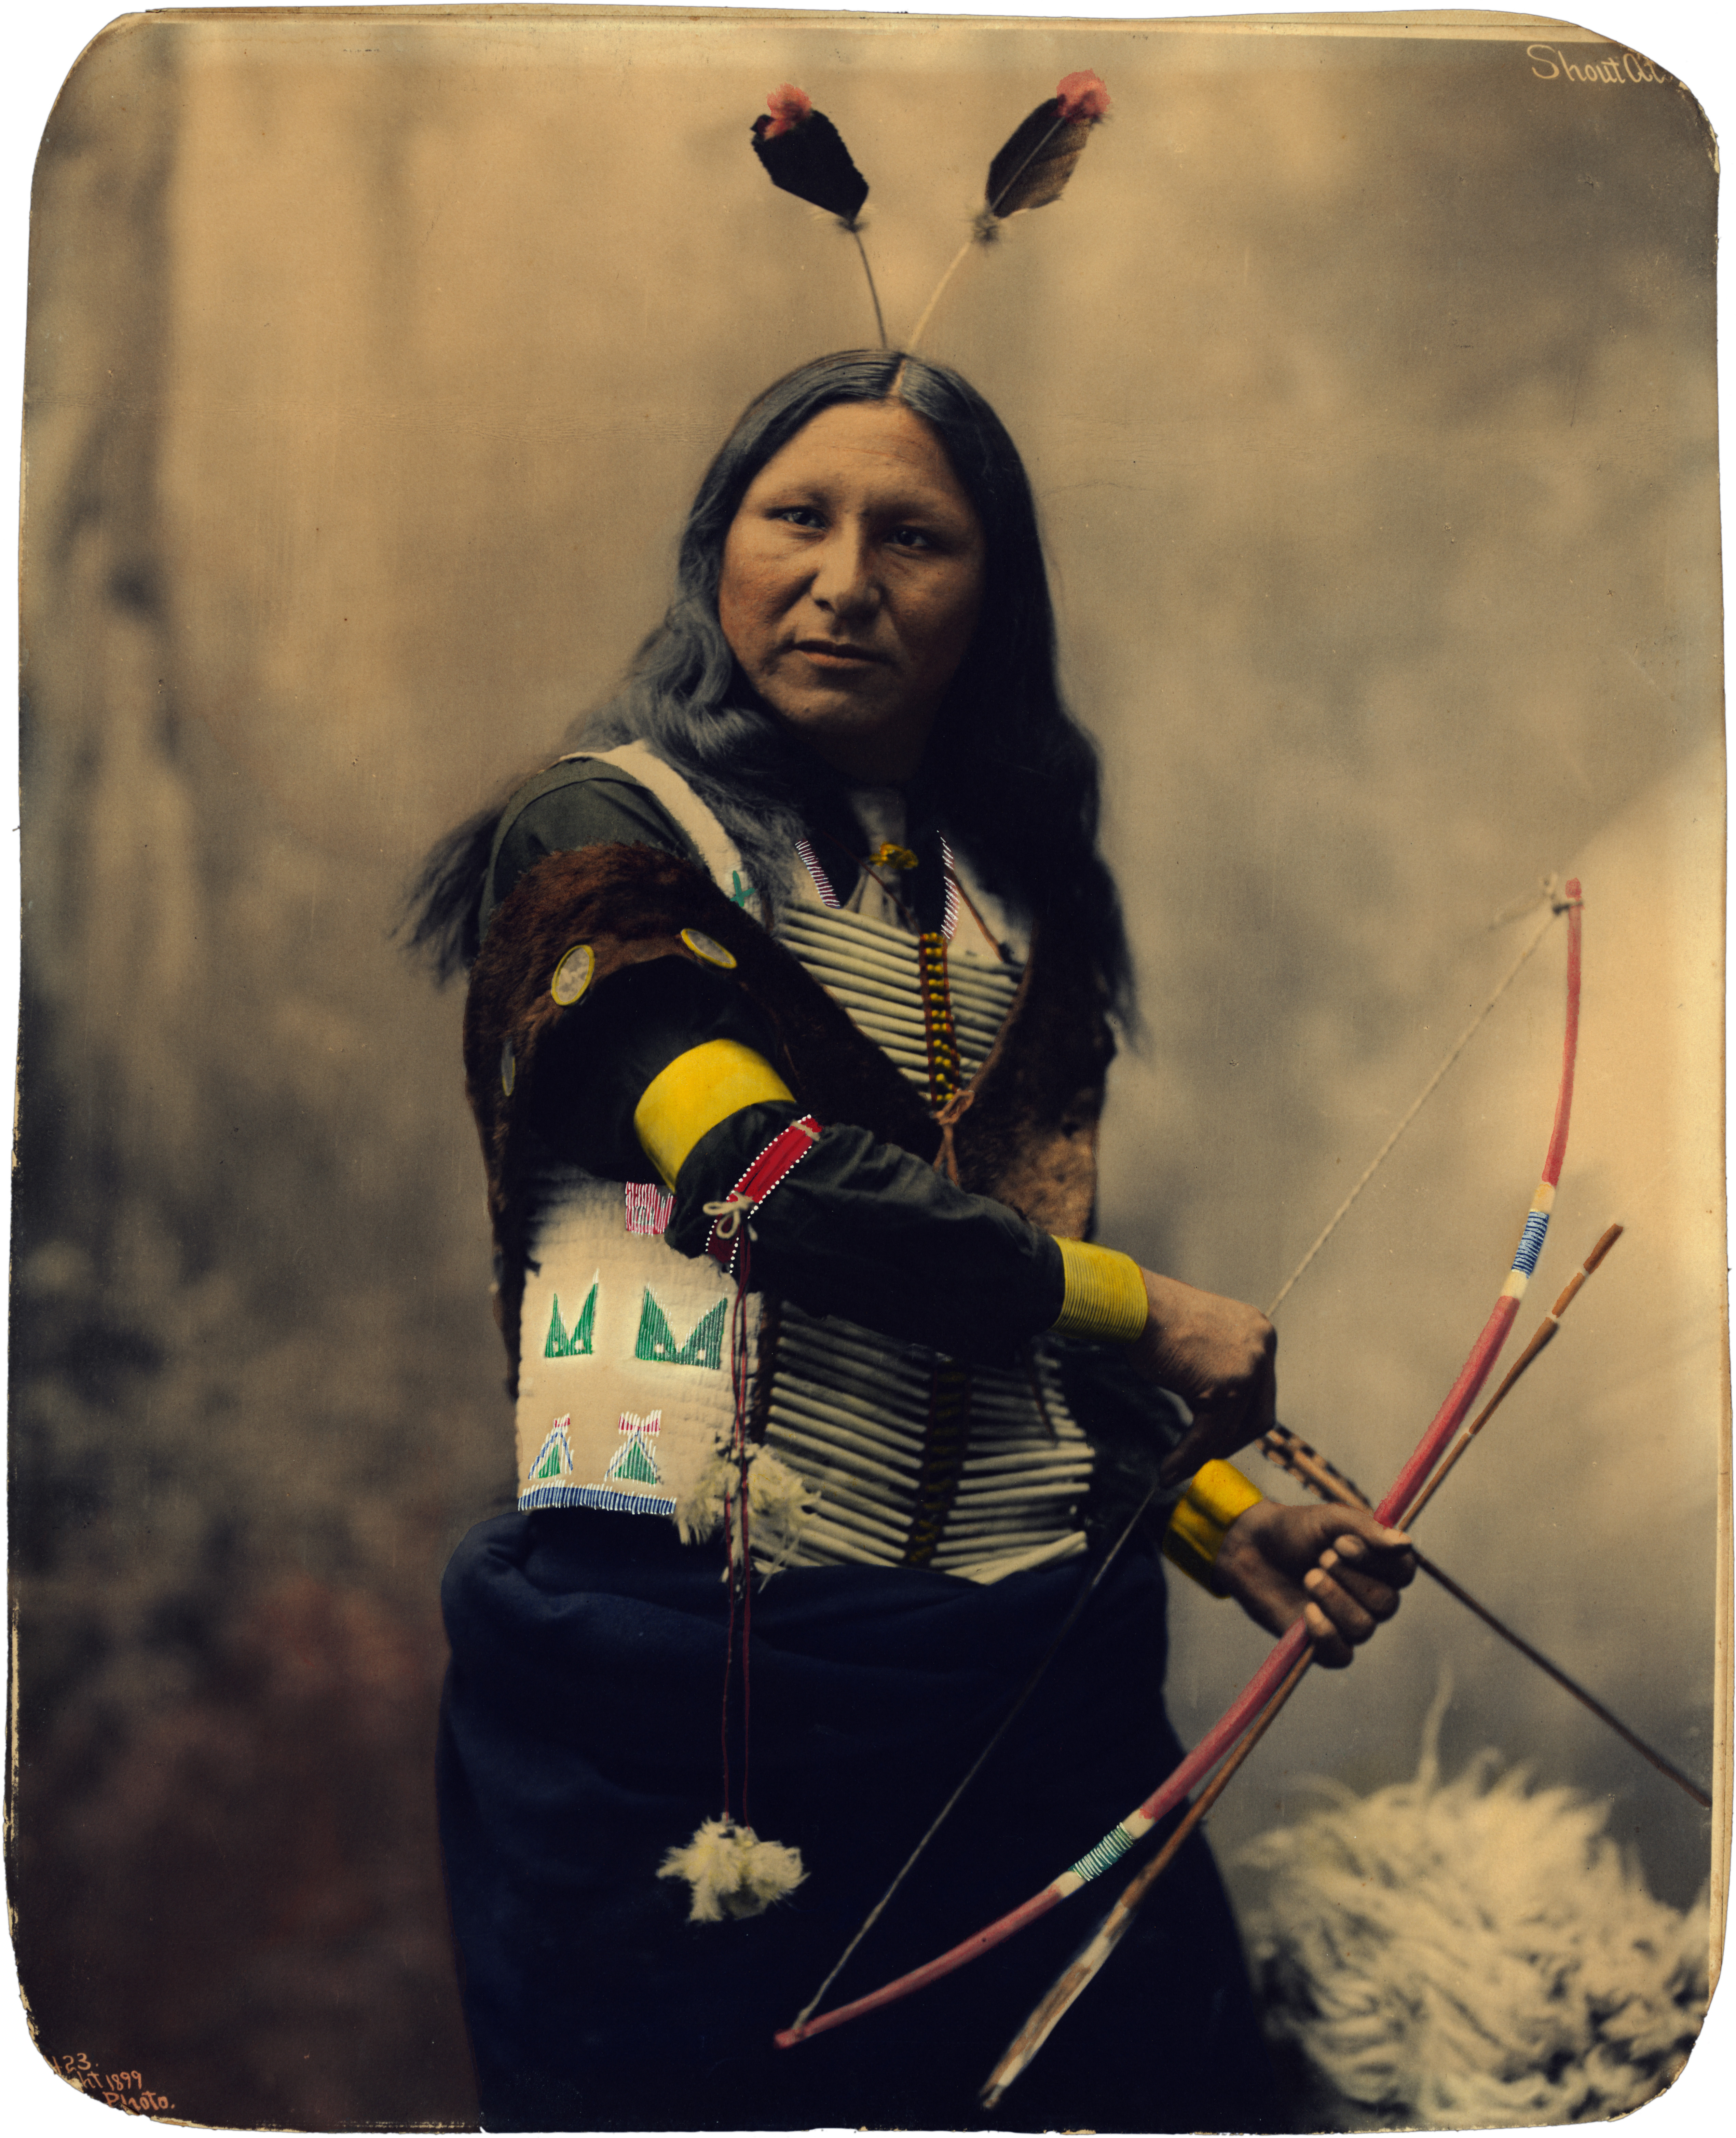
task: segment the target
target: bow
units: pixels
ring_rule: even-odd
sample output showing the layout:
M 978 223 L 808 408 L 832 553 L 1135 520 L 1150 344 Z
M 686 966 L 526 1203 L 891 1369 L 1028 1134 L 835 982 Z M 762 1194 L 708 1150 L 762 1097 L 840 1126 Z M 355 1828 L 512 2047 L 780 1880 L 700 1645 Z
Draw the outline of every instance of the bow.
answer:
M 1149 1795 L 1080 1858 L 1024 1902 L 934 1959 L 851 2002 L 798 2022 L 774 2038 L 785 2048 L 909 1995 L 960 1969 L 1026 1928 L 1117 1862 L 1190 1794 L 1300 1678 L 1307 1667 L 1308 1631 L 1300 1618 L 1278 1641 L 1264 1663 L 1202 1740 Z M 1565 1155 L 1572 1109 L 1579 1016 L 1582 913 L 1579 883 L 1573 880 L 1562 902 L 1568 915 L 1567 998 L 1562 1067 L 1553 1121 L 1539 1186 L 1532 1199 L 1513 1260 L 1491 1311 L 1447 1395 L 1377 1510 L 1377 1518 L 1387 1526 L 1400 1524 L 1465 1418 L 1499 1356 L 1542 1249 Z

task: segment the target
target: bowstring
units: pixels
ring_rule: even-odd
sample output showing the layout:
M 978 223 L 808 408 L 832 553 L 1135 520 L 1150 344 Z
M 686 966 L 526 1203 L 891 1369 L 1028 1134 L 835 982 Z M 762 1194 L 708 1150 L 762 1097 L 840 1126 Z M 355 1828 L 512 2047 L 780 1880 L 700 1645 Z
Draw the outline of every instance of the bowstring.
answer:
M 1470 1021 L 1316 1238 L 1280 1288 L 1265 1312 L 1268 1319 L 1272 1317 L 1334 1232 L 1527 963 L 1535 953 L 1565 905 L 1551 887 L 1549 911 L 1520 954 Z
M 922 1855 L 1039 1686 L 1042 1677 L 1160 1488 L 1154 1481 L 1068 1611 L 1055 1636 L 990 1737 L 925 1830 L 875 1906 L 860 1926 L 821 1984 L 792 2023 L 798 2030 L 814 2013 L 834 1981 L 886 1909 Z

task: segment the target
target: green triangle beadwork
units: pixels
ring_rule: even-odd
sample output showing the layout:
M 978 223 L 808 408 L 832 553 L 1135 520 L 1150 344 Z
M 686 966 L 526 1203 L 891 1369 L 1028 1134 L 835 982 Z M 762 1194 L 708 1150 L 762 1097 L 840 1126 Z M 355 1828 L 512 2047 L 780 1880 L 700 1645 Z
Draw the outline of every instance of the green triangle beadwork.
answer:
M 573 1468 L 571 1452 L 564 1433 L 558 1424 L 546 1438 L 538 1459 L 530 1473 L 531 1481 L 548 1481 L 557 1478 Z
M 617 1479 L 647 1484 L 661 1482 L 661 1474 L 641 1436 L 636 1433 L 611 1461 L 605 1473 L 605 1481 Z
M 718 1371 L 721 1367 L 726 1301 L 719 1300 L 701 1317 L 684 1344 L 677 1345 L 666 1316 L 648 1286 L 645 1289 L 634 1355 L 636 1359 L 677 1365 L 698 1366 Z
M 589 1355 L 592 1355 L 598 1281 L 594 1279 L 583 1308 L 569 1334 L 562 1320 L 558 1295 L 554 1296 L 544 1355 L 546 1358 Z

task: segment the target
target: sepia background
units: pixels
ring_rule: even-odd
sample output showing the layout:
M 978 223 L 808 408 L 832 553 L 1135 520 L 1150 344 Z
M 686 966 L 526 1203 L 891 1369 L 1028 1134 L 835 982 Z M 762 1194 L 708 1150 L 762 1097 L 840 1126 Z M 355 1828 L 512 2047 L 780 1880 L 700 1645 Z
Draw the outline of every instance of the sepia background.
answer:
M 1696 1776 L 1710 1775 L 1716 1460 L 1724 1401 L 1718 1040 L 1723 820 L 1712 315 L 1714 150 L 1694 100 L 1669 81 L 1575 81 L 1566 70 L 1621 51 L 1568 32 L 1273 35 L 1210 28 L 393 14 L 132 18 L 85 56 L 49 123 L 36 187 L 27 439 L 24 1023 L 14 1300 L 13 1569 L 21 1657 L 14 1888 L 21 1971 L 46 2053 L 140 2072 L 184 2116 L 242 2124 L 463 2121 L 472 2111 L 433 1848 L 430 1775 L 444 1555 L 511 1487 L 479 1164 L 458 1080 L 456 998 L 432 993 L 388 940 L 406 876 L 433 835 L 549 756 L 658 615 L 681 513 L 708 456 L 751 393 L 805 356 L 873 335 L 853 247 L 763 177 L 745 136 L 769 86 L 797 81 L 838 123 L 871 185 L 869 238 L 894 334 L 913 319 L 968 227 L 990 154 L 1064 71 L 1096 67 L 1116 99 L 1067 194 L 959 273 L 925 345 L 981 385 L 1022 445 L 1043 508 L 1073 700 L 1105 749 L 1110 843 L 1138 948 L 1147 1032 L 1115 1071 L 1100 1235 L 1177 1275 L 1265 1304 L 1537 925 L 1547 873 L 1584 879 L 1587 972 L 1578 1110 L 1538 1310 L 1612 1218 L 1630 1228 L 1559 1341 L 1426 1521 L 1428 1548 Z M 1282 1415 L 1378 1492 L 1436 1407 L 1500 1281 L 1544 1148 L 1558 1059 L 1563 941 L 1558 925 L 1280 1314 Z M 1451 1676 L 1441 1753 L 1451 1770 L 1483 1745 L 1597 1799 L 1660 1900 L 1689 1907 L 1709 1876 L 1709 1821 L 1441 1595 L 1421 1590 L 1347 1678 L 1312 1680 L 1212 1818 L 1215 1843 L 1251 1919 L 1262 1893 L 1240 1849 L 1302 1811 L 1316 1775 L 1367 1793 L 1414 1771 L 1427 1706 Z M 1211 1721 L 1265 1643 L 1193 1591 L 1177 1596 L 1170 1700 L 1184 1737 Z

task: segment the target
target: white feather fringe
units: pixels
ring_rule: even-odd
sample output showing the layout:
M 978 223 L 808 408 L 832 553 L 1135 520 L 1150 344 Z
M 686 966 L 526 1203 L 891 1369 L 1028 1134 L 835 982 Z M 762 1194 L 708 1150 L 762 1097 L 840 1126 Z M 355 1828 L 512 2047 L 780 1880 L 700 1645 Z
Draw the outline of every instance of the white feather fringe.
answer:
M 689 1489 L 678 1496 L 675 1518 L 684 1545 L 706 1541 L 717 1531 L 723 1521 L 727 1492 L 732 1484 L 734 1467 L 726 1452 L 719 1449 L 710 1455 Z
M 1249 1923 L 1251 1955 L 1265 1993 L 1268 2031 L 1295 2045 L 1338 2099 L 1327 2111 L 1343 2127 L 1472 2130 L 1563 2123 L 1623 2115 L 1660 2092 L 1683 2068 L 1707 2008 L 1708 1940 L 1705 1903 L 1680 1912 L 1658 1900 L 1603 1830 L 1607 1810 L 1566 1789 L 1534 1789 L 1524 1770 L 1499 1771 L 1496 1755 L 1485 1752 L 1450 1784 L 1439 1779 L 1437 1701 L 1416 1779 L 1362 1798 L 1334 1789 L 1330 1805 L 1251 1844 L 1241 1859 L 1273 1875 L 1268 1902 Z
M 799 1539 L 803 1520 L 816 1497 L 812 1487 L 765 1446 L 755 1444 L 747 1451 L 749 1526 L 754 1569 L 767 1578 L 786 1564 Z M 742 1525 L 735 1517 L 741 1486 L 739 1461 L 726 1441 L 713 1452 L 689 1491 L 679 1499 L 675 1516 L 684 1543 L 703 1542 L 715 1534 L 729 1510 L 733 1556 L 739 1563 Z
M 797 1850 L 776 1842 L 759 1840 L 753 1830 L 725 1818 L 705 1821 L 686 1845 L 669 1851 L 657 1874 L 660 1878 L 680 1877 L 693 1887 L 690 1922 L 714 1922 L 724 1918 L 755 1916 L 802 1884 L 807 1875 Z

